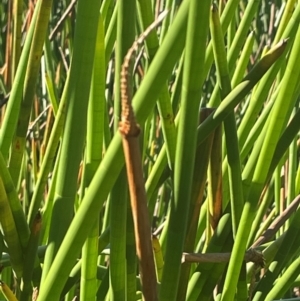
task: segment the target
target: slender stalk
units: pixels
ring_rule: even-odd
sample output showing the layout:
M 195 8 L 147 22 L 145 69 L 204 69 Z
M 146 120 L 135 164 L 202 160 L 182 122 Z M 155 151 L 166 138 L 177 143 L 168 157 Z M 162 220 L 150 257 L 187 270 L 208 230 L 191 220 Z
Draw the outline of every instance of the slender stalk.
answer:
M 208 31 L 208 22 L 210 1 L 194 1 L 192 0 L 190 4 L 186 44 L 184 70 L 183 79 L 181 112 L 178 133 L 176 151 L 174 175 L 174 199 L 171 206 L 166 245 L 165 263 L 160 290 L 160 301 L 171 301 L 176 299 L 177 292 L 180 273 L 180 262 L 186 234 L 187 221 L 190 203 L 192 175 L 193 175 L 196 146 L 196 137 L 198 121 L 198 115 L 202 86 L 204 79 L 203 69 L 205 58 L 206 43 Z
M 37 18 L 36 25 L 33 35 L 31 47 L 28 59 L 28 63 L 26 71 L 26 75 L 24 81 L 23 99 L 22 100 L 16 128 L 16 134 L 12 142 L 9 168 L 13 182 L 18 187 L 20 172 L 26 140 L 27 131 L 31 112 L 36 86 L 38 76 L 44 41 L 46 36 L 52 3 L 52 0 L 42 0 L 40 6 L 37 6 L 39 13 Z
M 255 40 L 255 38 L 254 31 L 251 31 L 248 36 L 246 40 L 236 67 L 231 80 L 231 86 L 234 87 L 238 84 L 240 83 L 240 82 L 243 78 L 249 62 L 249 58 L 250 58 Z
M 103 21 L 100 14 L 98 22 L 93 72 L 88 111 L 87 143 L 84 178 L 82 182 L 82 187 L 83 193 L 88 187 L 102 159 L 103 134 L 104 126 L 104 118 L 105 86 L 105 73 L 104 40 L 104 28 Z M 80 290 L 80 296 L 81 300 L 94 300 L 97 292 L 97 277 L 98 244 L 99 226 L 99 219 L 96 219 L 95 223 L 83 247 L 82 254 L 82 268 Z
M 74 51 L 70 71 L 70 82 L 67 93 L 68 97 L 68 113 L 66 117 L 64 136 L 63 137 L 60 156 L 60 164 L 58 168 L 58 175 L 54 202 L 49 235 L 48 246 L 45 258 L 43 273 L 43 281 L 47 278 L 49 270 L 71 221 L 73 217 L 74 200 L 77 188 L 77 179 L 80 162 L 82 158 L 82 153 L 84 141 L 86 133 L 87 107 L 94 56 L 100 5 L 99 1 L 92 2 L 87 7 L 82 1 L 78 1 L 77 23 L 76 23 Z M 43 291 L 48 289 L 42 285 L 40 294 L 43 295 Z M 72 149 L 72 154 L 69 153 L 70 149 Z
M 239 148 L 237 134 L 237 130 L 234 112 L 232 111 L 224 121 L 224 126 L 227 157 L 231 206 L 233 235 L 235 236 L 242 211 L 243 203 L 242 181 L 241 174 L 241 165 L 239 153 Z M 231 86 L 228 63 L 227 63 L 225 46 L 223 40 L 223 35 L 216 7 L 212 7 L 211 16 L 211 28 L 213 43 L 213 47 L 216 63 L 218 80 L 220 87 L 220 93 L 222 101 L 231 91 Z M 218 208 L 222 207 L 221 204 L 216 203 L 210 213 L 216 212 Z M 214 193 L 216 193 L 217 189 L 214 189 Z M 220 216 L 221 208 L 218 214 Z
M 14 24 L 13 29 L 14 27 L 13 38 L 13 48 L 12 67 L 12 81 L 13 79 L 20 59 L 21 51 L 21 40 L 22 34 L 21 30 L 22 22 L 22 0 L 18 0 L 13 2 L 13 20 Z
M 122 300 L 126 299 L 126 235 L 127 201 L 128 189 L 126 181 L 126 173 L 124 168 L 120 174 L 112 190 L 109 201 L 111 205 L 110 208 L 110 278 L 110 283 L 109 294 L 111 300 Z
M 209 162 L 209 158 L 211 153 L 212 144 L 214 136 L 214 132 L 204 141 L 198 146 L 196 150 L 195 163 L 194 173 L 192 183 L 191 202 L 189 212 L 187 231 L 184 247 L 184 252 L 194 252 L 195 248 L 196 238 L 198 228 L 199 218 L 200 212 L 202 207 L 205 190 L 207 179 L 207 170 Z M 185 300 L 186 297 L 186 293 L 190 277 L 191 269 L 191 265 L 188 263 L 186 263 L 181 266 L 180 279 L 179 283 L 178 288 L 177 300 Z M 200 114 L 200 122 L 204 121 L 214 109 L 201 109 Z
M 110 199 L 110 226 L 111 230 L 110 239 L 111 245 L 110 268 L 110 285 L 109 292 L 111 300 L 120 301 L 126 299 L 126 245 L 127 201 L 128 190 L 125 169 L 123 169 L 118 178 L 111 192 Z M 136 1 L 125 1 L 123 0 L 118 2 L 117 29 L 116 58 L 115 69 L 116 67 L 115 77 L 114 94 L 115 92 L 114 107 L 114 133 L 118 132 L 118 127 L 121 116 L 121 73 L 123 60 L 128 50 L 131 46 L 135 38 L 135 22 L 131 21 L 136 19 Z

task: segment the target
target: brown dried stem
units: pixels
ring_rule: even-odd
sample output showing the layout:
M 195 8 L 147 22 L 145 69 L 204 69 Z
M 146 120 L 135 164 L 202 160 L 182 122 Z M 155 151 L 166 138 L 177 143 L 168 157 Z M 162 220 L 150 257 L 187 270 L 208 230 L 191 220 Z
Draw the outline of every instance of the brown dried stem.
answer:
M 182 263 L 186 262 L 197 263 L 220 263 L 229 262 L 230 257 L 232 253 L 203 253 L 205 254 L 199 253 L 183 253 L 182 258 Z M 247 262 L 253 262 L 258 265 L 262 267 L 264 266 L 264 261 L 263 254 L 253 249 L 249 249 L 245 254 L 244 259 Z
M 49 39 L 51 42 L 54 36 L 58 31 L 62 25 L 65 20 L 71 12 L 75 6 L 77 2 L 77 0 L 72 0 L 70 4 L 68 6 L 66 10 L 52 31 L 49 36 Z
M 133 59 L 138 49 L 152 29 L 160 23 L 164 16 L 160 16 L 160 18 L 150 25 L 146 30 L 134 43 L 125 57 L 121 73 L 121 87 L 122 111 L 121 120 L 119 124 L 119 130 L 122 135 L 123 146 L 125 158 L 132 210 L 134 224 L 136 243 L 136 248 L 140 266 L 140 273 L 143 291 L 144 300 L 149 301 L 154 301 L 158 300 L 157 293 L 157 282 L 151 238 L 151 230 L 148 212 L 145 185 L 143 175 L 142 162 L 140 150 L 139 138 L 140 128 L 136 121 L 131 103 L 132 99 L 131 74 Z
M 271 240 L 272 237 L 276 234 L 279 229 L 290 217 L 296 210 L 300 203 L 300 195 L 298 195 L 282 213 L 276 218 L 265 232 L 255 241 L 251 247 L 252 248 L 254 248 L 267 242 Z

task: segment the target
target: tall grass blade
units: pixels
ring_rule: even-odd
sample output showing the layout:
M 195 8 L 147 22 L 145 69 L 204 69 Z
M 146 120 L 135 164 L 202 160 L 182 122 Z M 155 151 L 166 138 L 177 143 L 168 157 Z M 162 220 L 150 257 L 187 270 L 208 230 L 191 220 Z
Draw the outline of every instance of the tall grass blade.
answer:
M 204 80 L 203 67 L 205 59 L 206 42 L 208 31 L 208 22 L 210 1 L 191 1 L 189 13 L 185 57 L 182 94 L 182 103 L 180 120 L 179 124 L 176 151 L 174 177 L 174 198 L 170 213 L 170 220 L 168 226 L 167 241 L 165 258 L 165 263 L 160 291 L 160 300 L 172 301 L 176 299 L 181 261 L 181 255 L 183 248 L 186 232 L 188 212 L 190 203 L 191 187 L 195 156 L 196 135 L 198 120 L 198 113 L 200 104 L 201 88 Z M 199 62 L 195 65 L 195 61 Z
M 68 113 L 66 117 L 65 129 L 60 154 L 61 163 L 58 169 L 58 174 L 55 197 L 53 207 L 47 252 L 46 253 L 43 272 L 43 281 L 47 278 L 49 270 L 72 219 L 75 196 L 77 188 L 77 177 L 80 163 L 82 156 L 83 145 L 86 133 L 87 113 L 88 100 L 95 48 L 98 21 L 100 5 L 99 1 L 91 2 L 89 6 L 85 5 L 79 0 L 75 36 L 75 40 L 74 51 L 70 71 L 70 82 L 67 93 L 68 99 Z M 42 285 L 40 299 L 48 287 Z M 72 148 L 72 155 L 68 152 Z M 46 297 L 48 293 L 43 296 Z

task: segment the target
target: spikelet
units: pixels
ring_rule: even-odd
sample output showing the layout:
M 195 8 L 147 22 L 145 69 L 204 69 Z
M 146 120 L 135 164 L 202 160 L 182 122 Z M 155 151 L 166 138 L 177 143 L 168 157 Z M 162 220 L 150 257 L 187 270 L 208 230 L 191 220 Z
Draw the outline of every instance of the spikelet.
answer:
M 121 70 L 121 77 L 120 81 L 121 89 L 122 111 L 121 117 L 121 121 L 119 125 L 119 129 L 122 134 L 126 136 L 129 135 L 138 135 L 140 130 L 139 127 L 135 121 L 135 119 L 131 103 L 132 99 L 132 92 L 131 81 L 132 71 L 136 54 L 139 48 L 143 43 L 152 30 L 156 28 L 160 24 L 167 14 L 168 12 L 164 10 L 158 17 L 134 42 L 132 46 L 128 51 L 125 57 Z

